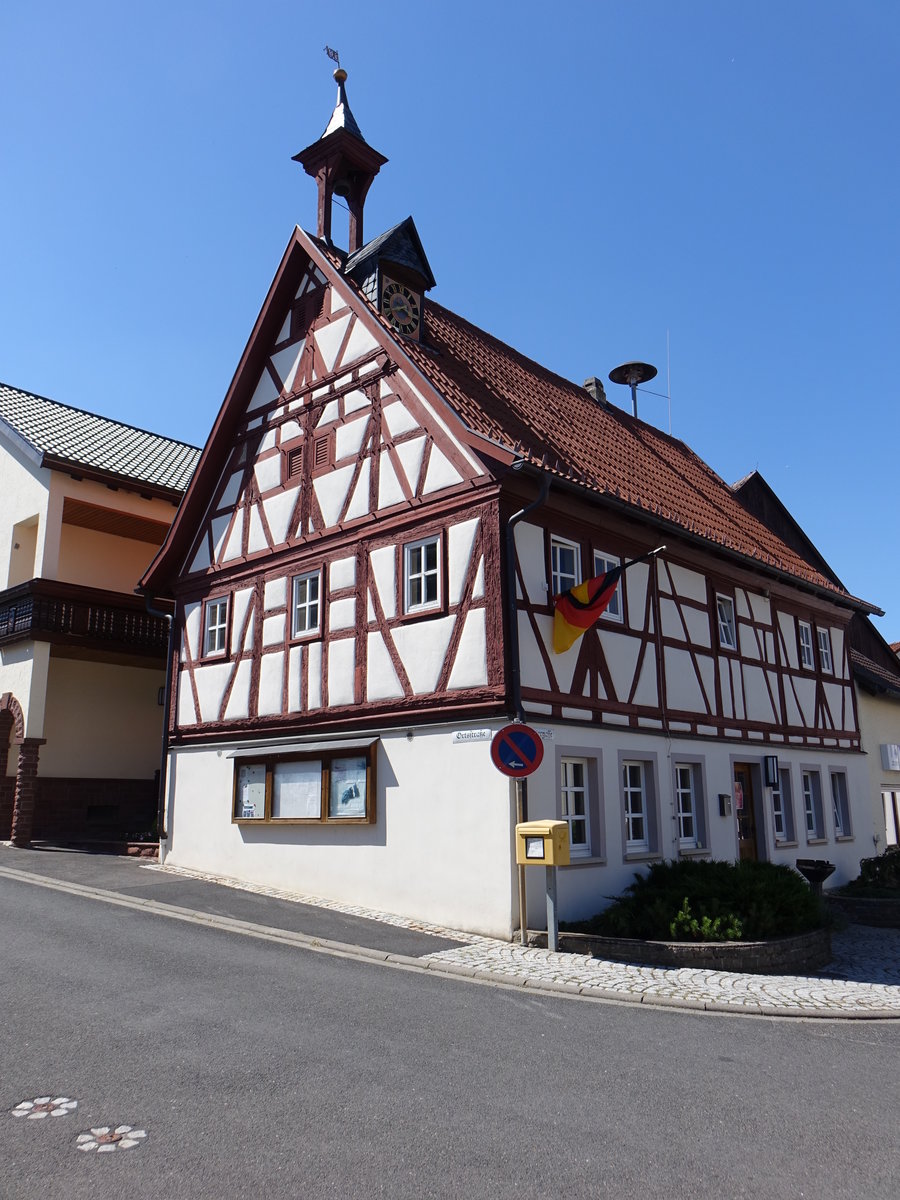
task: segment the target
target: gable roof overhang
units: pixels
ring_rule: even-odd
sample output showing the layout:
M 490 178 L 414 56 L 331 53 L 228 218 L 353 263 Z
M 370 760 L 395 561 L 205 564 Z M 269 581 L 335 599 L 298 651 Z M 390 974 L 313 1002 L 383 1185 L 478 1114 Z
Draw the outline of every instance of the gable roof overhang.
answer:
M 373 310 L 339 268 L 342 256 L 331 257 L 318 239 L 295 227 L 258 315 L 187 490 L 164 543 L 139 583 L 139 590 L 164 596 L 187 556 L 224 466 L 234 434 L 242 418 L 284 319 L 284 310 L 292 301 L 307 261 L 311 260 L 380 345 L 388 358 L 402 368 L 431 406 L 437 420 L 443 423 L 454 437 L 473 453 L 472 463 L 491 473 L 491 464 L 508 467 L 518 456 L 511 447 L 470 429 L 394 337 L 383 318 Z

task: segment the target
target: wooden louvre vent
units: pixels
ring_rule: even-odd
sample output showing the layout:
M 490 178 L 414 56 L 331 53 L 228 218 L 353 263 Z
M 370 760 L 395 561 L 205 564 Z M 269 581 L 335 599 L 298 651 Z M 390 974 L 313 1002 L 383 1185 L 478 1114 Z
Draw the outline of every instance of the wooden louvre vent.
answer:
M 301 445 L 287 451 L 286 474 L 287 480 L 292 480 L 300 477 L 302 470 L 303 449 Z
M 314 442 L 313 453 L 313 464 L 314 468 L 320 468 L 328 465 L 330 456 L 329 453 L 329 438 L 325 436 L 318 439 Z

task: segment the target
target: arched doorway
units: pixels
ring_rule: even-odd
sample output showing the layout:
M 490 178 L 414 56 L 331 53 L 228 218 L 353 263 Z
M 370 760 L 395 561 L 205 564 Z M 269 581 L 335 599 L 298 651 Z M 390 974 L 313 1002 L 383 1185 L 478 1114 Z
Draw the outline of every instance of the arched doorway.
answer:
M 6 775 L 10 745 L 10 733 L 12 733 L 12 744 L 18 747 L 18 759 L 11 818 L 10 838 L 14 846 L 24 847 L 30 844 L 32 835 L 39 750 L 45 739 L 26 738 L 24 716 L 20 705 L 12 693 L 4 693 L 0 698 L 0 777 L 4 789 L 8 788 Z

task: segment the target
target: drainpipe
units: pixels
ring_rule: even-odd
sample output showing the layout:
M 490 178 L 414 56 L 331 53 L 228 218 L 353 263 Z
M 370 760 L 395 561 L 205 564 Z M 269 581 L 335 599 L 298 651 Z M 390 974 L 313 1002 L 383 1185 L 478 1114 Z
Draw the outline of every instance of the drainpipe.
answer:
M 551 480 L 549 474 L 543 474 L 540 494 L 532 503 L 516 512 L 508 519 L 505 530 L 507 586 L 506 597 L 510 649 L 511 701 L 515 720 L 524 723 L 525 718 L 521 695 L 521 677 L 519 656 L 518 613 L 516 598 L 516 573 L 515 568 L 517 559 L 514 534 L 515 526 L 528 515 L 544 504 L 548 496 Z M 527 945 L 527 930 L 525 866 L 517 865 L 518 895 L 521 945 Z M 516 799 L 516 824 L 527 821 L 528 806 L 527 793 L 527 779 L 515 779 Z M 521 458 L 511 466 L 513 470 L 521 470 L 525 463 Z
M 170 706 L 174 628 L 174 619 L 172 614 L 153 607 L 148 593 L 144 594 L 145 607 L 148 614 L 166 620 L 168 629 L 167 650 L 164 692 L 164 716 L 161 743 L 161 753 L 159 775 L 157 819 L 158 836 L 160 844 L 160 861 L 162 861 L 162 843 L 168 839 L 165 827 L 166 803 L 166 786 L 169 742 L 168 717 Z

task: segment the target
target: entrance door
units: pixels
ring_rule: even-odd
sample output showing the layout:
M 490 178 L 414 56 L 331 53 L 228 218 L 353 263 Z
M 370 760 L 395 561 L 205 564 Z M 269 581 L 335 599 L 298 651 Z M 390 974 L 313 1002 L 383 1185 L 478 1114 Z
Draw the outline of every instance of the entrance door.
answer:
M 740 860 L 757 860 L 758 856 L 755 811 L 755 800 L 751 768 L 749 764 L 734 764 L 734 806 L 737 822 Z

